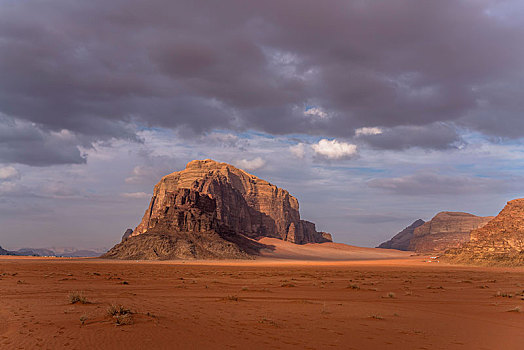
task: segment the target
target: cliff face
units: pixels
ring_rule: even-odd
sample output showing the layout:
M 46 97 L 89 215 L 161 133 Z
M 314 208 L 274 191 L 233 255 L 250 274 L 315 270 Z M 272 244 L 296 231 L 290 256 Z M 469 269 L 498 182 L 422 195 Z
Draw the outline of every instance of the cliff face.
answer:
M 415 229 L 413 233 L 413 237 L 410 242 L 408 250 L 419 252 L 435 252 L 444 251 L 448 249 L 457 247 L 470 240 L 470 232 L 485 225 L 486 223 L 494 217 L 481 217 L 466 213 L 458 212 L 441 212 L 429 221 Z
M 194 191 L 194 196 L 199 196 L 199 200 L 214 217 L 218 221 L 217 225 L 253 238 L 264 236 L 277 238 L 299 244 L 331 241 L 330 235 L 322 232 L 317 232 L 313 223 L 300 219 L 298 201 L 286 191 L 230 165 L 209 160 L 200 161 L 196 160 L 187 164 L 186 169 L 166 176 L 155 186 L 152 200 L 142 220 L 131 236 L 161 230 L 180 229 L 174 226 L 166 227 L 172 224 L 174 212 L 172 208 L 181 206 L 175 200 L 173 194 L 182 189 Z M 189 215 L 188 213 L 182 214 L 180 212 L 175 215 Z
M 107 253 L 103 257 L 114 258 L 141 259 L 210 258 L 245 258 L 257 253 L 263 247 L 249 238 L 272 237 L 299 244 L 327 242 L 331 240 L 331 235 L 324 232 L 317 232 L 313 223 L 300 219 L 298 201 L 286 191 L 230 165 L 209 160 L 189 162 L 186 169 L 166 176 L 155 186 L 153 196 L 141 222 L 133 232 L 127 231 L 121 242 Z
M 507 264 L 524 265 L 524 199 L 517 199 L 508 202 L 504 209 L 493 219 L 484 226 L 471 232 L 471 241 L 464 245 L 458 249 L 450 250 L 446 255 L 450 256 L 461 262 Z
M 414 230 L 418 227 L 424 224 L 426 221 L 419 219 L 413 223 L 400 232 L 391 239 L 379 245 L 377 248 L 390 249 L 395 249 L 399 250 L 408 251 L 409 249 L 410 243 L 412 239 L 414 234 Z

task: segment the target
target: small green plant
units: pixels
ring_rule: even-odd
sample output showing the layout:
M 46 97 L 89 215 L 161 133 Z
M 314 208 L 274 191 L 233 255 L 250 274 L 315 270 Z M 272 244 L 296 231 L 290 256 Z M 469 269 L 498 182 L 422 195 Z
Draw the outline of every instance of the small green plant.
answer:
M 69 293 L 68 298 L 70 303 L 73 304 L 79 303 L 83 304 L 87 304 L 90 303 L 86 296 L 85 296 L 84 292 L 80 291 L 73 291 Z
M 86 314 L 82 314 L 84 315 L 81 315 L 79 319 L 80 319 L 81 324 L 84 325 L 85 323 L 88 319 L 87 315 Z

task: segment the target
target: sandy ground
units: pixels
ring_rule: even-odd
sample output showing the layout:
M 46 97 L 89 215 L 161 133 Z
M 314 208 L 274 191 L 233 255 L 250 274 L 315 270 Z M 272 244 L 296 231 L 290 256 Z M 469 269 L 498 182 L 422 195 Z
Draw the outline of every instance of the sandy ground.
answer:
M 391 252 L 371 249 L 368 254 L 373 260 L 327 261 L 335 253 L 330 249 L 323 253 L 307 251 L 298 252 L 279 248 L 277 253 L 254 261 L 190 262 L 158 262 L 112 261 L 90 259 L 0 257 L 0 349 L 325 349 L 521 349 L 524 342 L 524 302 L 519 294 L 524 291 L 524 269 L 447 266 L 441 263 L 423 263 L 423 257 L 411 257 L 403 253 L 394 253 L 398 259 L 386 259 Z M 120 304 L 133 311 L 131 325 L 120 325 L 106 312 L 111 304 Z M 334 245 L 332 249 L 344 251 L 354 259 L 365 259 L 366 248 L 350 248 Z M 83 291 L 89 302 L 72 304 L 67 300 L 71 291 Z M 314 256 L 308 261 L 274 259 L 275 254 L 281 257 Z M 512 311 L 519 306 L 523 312 Z

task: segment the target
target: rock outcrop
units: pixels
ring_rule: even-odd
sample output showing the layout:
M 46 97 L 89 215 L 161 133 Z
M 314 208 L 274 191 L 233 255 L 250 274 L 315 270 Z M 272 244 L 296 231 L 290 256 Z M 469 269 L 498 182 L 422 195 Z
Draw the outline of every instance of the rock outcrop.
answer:
M 414 234 L 414 230 L 425 223 L 425 221 L 421 219 L 418 219 L 409 226 L 405 228 L 405 229 L 401 231 L 388 241 L 382 243 L 376 248 L 391 249 L 395 249 L 399 250 L 408 251 L 409 249 L 410 243 L 412 239 Z
M 493 217 L 480 217 L 472 214 L 460 212 L 440 212 L 429 221 L 418 227 L 414 230 L 413 237 L 410 242 L 408 250 L 419 252 L 442 252 L 448 249 L 457 247 L 470 240 L 470 232 L 487 224 Z
M 122 241 L 125 241 L 126 240 L 132 235 L 133 231 L 132 229 L 127 229 L 124 233 L 122 237 Z
M 483 227 L 471 231 L 471 240 L 457 249 L 452 249 L 446 252 L 446 256 L 458 262 L 489 264 L 520 265 L 524 265 L 524 198 L 509 201 L 503 210 Z
M 187 164 L 186 169 L 163 177 L 154 189 L 153 196 L 141 222 L 129 236 L 107 253 L 103 257 L 138 259 L 145 258 L 171 259 L 176 258 L 240 258 L 255 254 L 262 246 L 252 240 L 262 237 L 272 237 L 299 244 L 328 242 L 332 240 L 330 234 L 323 232 L 317 232 L 314 224 L 300 219 L 298 201 L 286 191 L 228 164 L 207 159 L 202 161 L 196 160 Z M 140 246 L 154 253 L 140 253 Z M 163 247 L 161 252 L 156 248 L 155 243 Z

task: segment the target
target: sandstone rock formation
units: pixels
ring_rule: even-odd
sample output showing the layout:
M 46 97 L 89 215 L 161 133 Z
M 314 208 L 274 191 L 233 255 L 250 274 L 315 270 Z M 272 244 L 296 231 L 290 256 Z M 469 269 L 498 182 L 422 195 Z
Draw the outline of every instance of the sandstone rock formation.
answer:
M 408 251 L 412 237 L 413 239 L 414 230 L 418 227 L 424 224 L 425 222 L 424 220 L 418 219 L 409 226 L 397 234 L 389 240 L 381 244 L 376 248 L 391 249 L 395 249 L 399 250 Z
M 471 240 L 458 249 L 449 250 L 446 255 L 453 258 L 455 261 L 476 263 L 520 265 L 524 265 L 524 198 L 509 201 L 503 210 L 493 219 L 484 226 L 471 232 Z
M 104 257 L 140 258 L 139 246 L 148 247 L 152 254 L 143 253 L 143 258 L 169 259 L 174 258 L 223 258 L 230 257 L 239 258 L 254 254 L 262 246 L 251 240 L 262 237 L 273 237 L 299 244 L 327 242 L 332 240 L 330 234 L 316 231 L 314 224 L 300 219 L 298 201 L 286 191 L 228 164 L 207 159 L 202 161 L 198 160 L 188 163 L 186 169 L 166 176 L 155 186 L 153 196 L 141 222 L 128 238 L 107 253 Z M 155 243 L 164 247 L 161 253 L 155 247 Z
M 486 223 L 494 217 L 480 217 L 472 214 L 459 212 L 440 212 L 429 221 L 415 229 L 408 250 L 419 252 L 442 252 L 448 249 L 457 247 L 470 240 L 470 232 L 485 225 Z

